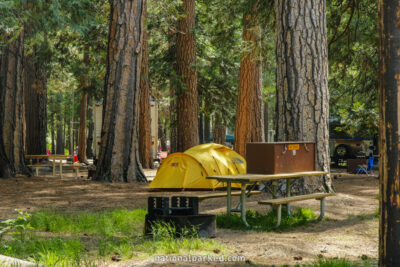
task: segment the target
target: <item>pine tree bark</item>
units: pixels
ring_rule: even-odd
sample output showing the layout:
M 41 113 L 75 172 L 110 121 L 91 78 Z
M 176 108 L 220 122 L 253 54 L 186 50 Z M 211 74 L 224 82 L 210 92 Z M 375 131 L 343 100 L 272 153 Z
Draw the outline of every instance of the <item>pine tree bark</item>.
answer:
M 89 122 L 88 129 L 87 143 L 86 148 L 86 152 L 87 158 L 93 158 L 93 151 L 92 147 L 94 138 L 93 136 L 94 132 L 93 111 L 93 97 L 89 96 L 88 97 L 88 109 L 87 118 Z
M 226 127 L 220 114 L 216 114 L 214 118 L 213 133 L 213 142 L 216 143 L 220 144 L 225 145 L 226 141 Z
M 86 142 L 87 138 L 86 134 L 87 108 L 88 94 L 87 89 L 89 86 L 89 77 L 87 73 L 83 75 L 82 80 L 81 87 L 82 91 L 81 94 L 80 117 L 80 122 L 78 140 L 78 158 L 79 162 L 84 163 L 82 162 L 87 162 L 86 147 L 87 146 Z M 85 48 L 83 60 L 83 63 L 86 67 L 89 63 L 89 53 L 88 48 Z
M 253 142 L 264 142 L 264 126 L 262 104 L 262 74 L 261 57 L 260 28 L 258 25 L 257 15 L 253 13 L 245 13 L 243 20 L 243 31 L 242 38 L 247 48 L 242 54 L 241 59 L 239 77 L 238 96 L 236 116 L 235 135 L 234 148 L 240 155 L 245 156 L 246 143 Z
M 169 89 L 170 99 L 169 116 L 170 122 L 169 126 L 170 130 L 170 153 L 174 153 L 178 151 L 177 144 L 178 141 L 177 136 L 177 101 L 175 92 L 175 88 L 173 87 L 171 81 L 170 84 L 170 91 Z
M 160 125 L 161 128 L 162 127 L 162 129 L 161 133 L 160 138 L 161 151 L 166 151 L 168 150 L 167 145 L 167 126 L 165 122 L 163 126 L 162 126 L 161 127 L 161 122 Z
M 175 62 L 170 62 L 173 70 L 169 78 L 169 128 L 170 140 L 169 153 L 173 153 L 177 152 L 177 106 L 176 83 L 176 78 L 177 68 Z M 169 28 L 168 35 L 168 47 L 169 51 L 168 52 L 171 58 L 176 58 L 176 32 L 171 28 Z
M 74 146 L 73 141 L 72 124 L 72 119 L 69 123 L 68 131 L 69 147 L 68 145 L 69 150 L 69 154 L 73 156 L 74 154 Z M 53 136 L 53 133 L 52 134 Z
M 11 41 L 6 38 L 3 40 L 6 44 L 0 52 L 0 160 L 2 164 L 0 172 L 1 177 L 8 177 L 13 176 L 17 173 L 30 174 L 24 162 L 24 132 L 23 85 L 23 68 L 24 46 L 24 35 L 23 31 L 15 39 Z
M 60 92 L 57 96 L 58 109 L 57 109 L 55 125 L 56 127 L 56 154 L 60 155 L 64 155 L 64 142 L 63 135 L 64 137 L 63 130 L 63 126 L 62 111 L 61 106 L 62 100 L 62 96 Z
M 24 110 L 26 130 L 26 154 L 35 155 L 46 154 L 46 143 L 47 121 L 47 75 L 43 65 L 35 62 L 35 54 L 25 57 L 24 62 L 24 104 L 25 110 Z
M 388 1 L 378 0 L 378 7 L 379 49 L 379 101 L 380 107 L 379 140 L 380 206 L 379 249 L 379 266 L 386 267 L 391 267 L 400 266 L 400 223 L 399 219 L 400 213 L 400 193 L 399 189 L 400 181 L 399 150 L 400 132 L 400 94 L 399 90 L 400 78 L 400 56 L 399 52 L 400 44 L 400 27 L 398 23 L 400 19 L 400 3 L 397 1 Z
M 202 113 L 200 113 L 199 118 L 199 144 L 203 144 L 204 142 L 204 114 Z
M 277 89 L 276 104 L 276 119 L 275 123 L 276 135 L 276 141 L 309 141 L 316 142 L 316 166 L 317 170 L 329 171 L 330 165 L 328 120 L 329 116 L 328 65 L 326 18 L 326 5 L 325 0 L 294 1 L 290 0 L 275 1 L 277 39 L 276 43 L 277 73 L 276 85 Z M 331 182 L 330 175 L 321 177 L 312 177 L 305 180 L 304 188 L 306 192 L 326 189 L 331 190 Z
M 268 142 L 269 128 L 269 110 L 268 100 L 265 100 L 264 102 L 263 109 L 264 127 L 264 138 L 266 142 Z
M 210 118 L 207 114 L 204 119 L 204 134 L 205 142 L 209 142 L 206 140 L 209 140 L 211 137 L 210 120 Z
M 60 155 L 64 155 L 64 147 L 63 132 L 63 128 L 61 114 L 57 114 L 56 116 L 57 120 L 56 139 L 56 154 Z
M 78 158 L 79 162 L 84 163 L 82 162 L 87 162 L 86 153 L 86 138 L 87 140 L 86 133 L 86 129 L 87 109 L 87 99 L 88 95 L 86 91 L 84 89 L 81 93 L 80 117 L 80 121 L 78 139 Z
M 144 0 L 143 5 L 144 5 L 143 10 L 144 23 L 142 45 L 142 56 L 141 69 L 140 92 L 140 104 L 139 127 L 139 140 L 140 148 L 139 146 L 141 164 L 143 168 L 153 168 L 153 161 L 151 145 L 151 126 L 150 103 L 150 93 L 148 57 L 148 33 L 146 27 L 147 7 L 146 0 Z
M 176 42 L 177 46 L 177 61 L 178 75 L 180 76 L 181 84 L 177 93 L 177 151 L 182 152 L 190 148 L 199 144 L 198 123 L 198 101 L 197 80 L 196 59 L 196 40 L 194 32 L 195 26 L 195 0 L 183 0 L 182 7 L 184 16 L 178 20 L 178 29 Z
M 50 117 L 50 122 L 51 138 L 51 152 L 52 154 L 56 154 L 55 151 L 56 151 L 55 138 L 55 131 L 54 118 L 54 114 L 51 114 Z
M 106 78 L 105 87 L 105 101 L 103 107 L 103 120 L 101 144 L 98 164 L 96 170 L 95 179 L 100 181 L 121 182 L 147 181 L 142 169 L 139 158 L 139 142 L 138 135 L 139 113 L 140 89 L 140 76 L 142 56 L 142 37 L 144 25 L 143 20 L 143 0 L 131 1 L 112 0 L 111 2 L 111 10 L 109 34 Z

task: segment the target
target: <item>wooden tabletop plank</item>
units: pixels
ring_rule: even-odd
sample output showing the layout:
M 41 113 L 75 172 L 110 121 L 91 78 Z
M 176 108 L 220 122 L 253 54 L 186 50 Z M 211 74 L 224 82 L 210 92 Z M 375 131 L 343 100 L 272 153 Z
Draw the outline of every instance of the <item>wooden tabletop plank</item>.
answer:
M 64 159 L 71 158 L 74 156 L 68 155 L 50 155 L 51 158 L 60 159 Z
M 51 155 L 47 155 L 47 154 L 45 155 L 25 155 L 25 158 L 30 159 L 38 159 L 43 158 L 47 158 Z
M 232 175 L 212 176 L 205 177 L 208 179 L 214 179 L 223 182 L 229 181 L 234 182 L 250 182 L 265 181 L 269 181 L 281 179 L 296 178 L 300 178 L 305 176 L 309 176 L 324 175 L 329 173 L 325 171 L 308 171 L 306 172 L 294 172 L 290 173 L 268 174 L 242 174 Z
M 73 156 L 67 155 L 49 155 L 45 154 L 47 155 L 25 155 L 25 158 L 30 159 L 34 159 L 47 158 L 62 159 L 66 159 L 71 157 Z

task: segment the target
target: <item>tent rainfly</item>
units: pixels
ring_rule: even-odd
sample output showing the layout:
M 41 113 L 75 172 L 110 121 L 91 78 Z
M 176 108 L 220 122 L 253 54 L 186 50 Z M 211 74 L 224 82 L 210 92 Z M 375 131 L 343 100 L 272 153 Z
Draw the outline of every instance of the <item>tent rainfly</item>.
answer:
M 229 175 L 246 173 L 246 162 L 244 158 L 228 147 L 219 144 L 211 143 L 196 146 L 189 149 L 182 153 L 175 153 L 168 156 L 159 168 L 153 181 L 150 183 L 149 188 L 156 189 L 213 189 L 226 187 L 226 184 L 215 180 L 210 180 L 206 179 L 207 176 L 218 175 Z M 232 187 L 240 187 L 240 184 L 232 184 Z

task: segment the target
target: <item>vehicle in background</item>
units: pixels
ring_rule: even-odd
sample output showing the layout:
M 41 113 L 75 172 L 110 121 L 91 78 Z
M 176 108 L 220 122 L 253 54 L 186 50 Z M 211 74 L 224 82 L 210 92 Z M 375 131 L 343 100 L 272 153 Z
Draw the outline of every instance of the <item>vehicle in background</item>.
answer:
M 94 148 L 93 146 L 94 154 L 94 163 L 96 164 L 98 157 L 100 149 L 101 139 L 102 122 L 103 106 L 103 99 L 95 102 L 93 113 L 94 127 Z M 158 104 L 154 101 L 150 101 L 151 131 L 151 145 L 152 149 L 151 153 L 152 153 L 153 160 L 157 161 L 158 157 Z
M 357 137 L 343 137 L 337 138 L 332 136 L 329 140 L 330 151 L 331 161 L 337 165 L 344 163 L 347 159 L 364 158 L 374 155 L 376 152 L 376 145 L 372 139 L 365 139 Z

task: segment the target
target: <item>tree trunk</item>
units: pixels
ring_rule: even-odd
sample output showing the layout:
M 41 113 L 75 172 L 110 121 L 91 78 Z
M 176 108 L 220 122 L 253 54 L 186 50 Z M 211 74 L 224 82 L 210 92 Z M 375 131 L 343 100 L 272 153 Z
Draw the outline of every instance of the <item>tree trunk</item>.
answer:
M 160 136 L 159 134 L 160 137 L 161 151 L 166 151 L 168 150 L 167 145 L 167 126 L 165 122 L 163 126 L 161 126 L 161 124 L 160 122 L 160 127 L 162 127 L 162 132 Z
M 35 155 L 46 154 L 47 110 L 47 82 L 46 73 L 43 69 L 44 67 L 37 63 L 34 63 L 35 59 L 35 54 L 25 57 L 24 66 L 24 105 L 25 109 L 24 111 L 26 127 L 26 154 Z
M 24 34 L 23 31 L 11 42 L 6 38 L 2 40 L 6 45 L 0 50 L 0 152 L 1 169 L 0 171 L 1 177 L 8 177 L 13 176 L 17 173 L 29 174 L 29 172 L 24 162 L 24 136 L 23 131 L 24 124 L 23 119 L 24 115 L 23 102 L 23 67 L 24 45 Z
M 92 158 L 94 157 L 92 148 L 94 137 L 93 138 L 94 131 L 93 112 L 93 97 L 89 96 L 88 97 L 88 109 L 87 118 L 89 122 L 88 129 L 87 144 L 86 148 L 86 152 L 87 158 Z
M 146 27 L 147 7 L 146 0 L 143 3 L 144 7 L 143 8 L 144 26 L 143 30 L 142 49 L 141 75 L 140 86 L 140 104 L 139 127 L 139 140 L 140 148 L 139 146 L 141 165 L 142 163 L 143 168 L 153 168 L 153 161 L 151 145 L 151 126 L 150 103 L 150 92 L 149 77 L 148 54 L 148 35 Z
M 177 136 L 177 101 L 176 97 L 175 90 L 172 86 L 171 82 L 170 85 L 170 92 L 169 90 L 170 96 L 170 109 L 169 107 L 170 115 L 170 149 L 169 153 L 173 153 L 177 152 L 177 141 L 178 143 Z
M 140 89 L 140 76 L 142 56 L 142 37 L 144 25 L 143 20 L 143 0 L 131 1 L 121 1 L 113 0 L 111 3 L 111 10 L 109 34 L 106 78 L 105 87 L 105 101 L 103 107 L 103 118 L 102 135 L 99 159 L 95 176 L 95 180 L 122 182 L 147 181 L 142 169 L 139 158 L 139 142 L 138 135 L 139 113 Z
M 198 101 L 197 80 L 196 59 L 196 42 L 195 35 L 193 32 L 195 28 L 195 0 L 183 0 L 183 7 L 182 5 L 184 16 L 178 20 L 177 45 L 177 62 L 178 74 L 181 80 L 181 86 L 179 86 L 177 104 L 177 151 L 182 152 L 190 148 L 199 144 L 198 123 Z
M 81 96 L 80 115 L 80 121 L 78 137 L 78 158 L 79 162 L 84 163 L 82 162 L 87 162 L 86 153 L 86 129 L 87 109 L 87 93 L 85 90 L 81 92 Z
M 200 113 L 199 120 L 199 144 L 204 144 L 204 114 L 202 113 Z
M 54 118 L 54 114 L 51 114 L 50 119 L 51 138 L 51 152 L 52 154 L 56 154 L 55 151 L 56 151 L 55 148 L 55 131 Z
M 207 114 L 204 119 L 204 134 L 205 142 L 209 142 L 208 141 L 211 137 L 210 120 L 209 116 Z
M 246 143 L 253 142 L 264 142 L 264 126 L 262 106 L 262 77 L 261 54 L 261 45 L 260 40 L 261 32 L 258 23 L 257 15 L 253 13 L 245 13 L 243 20 L 243 31 L 242 38 L 246 46 L 250 46 L 242 53 L 241 59 L 238 89 L 238 96 L 236 118 L 234 148 L 240 155 L 245 156 Z M 246 51 L 250 49 L 250 53 Z
M 400 215 L 400 193 L 399 189 L 400 179 L 399 174 L 400 170 L 399 161 L 400 99 L 399 85 L 400 79 L 400 56 L 399 52 L 400 42 L 400 27 L 398 23 L 400 16 L 400 3 L 397 1 L 387 1 L 379 0 L 378 6 L 379 48 L 379 91 L 380 117 L 379 152 L 380 156 L 379 160 L 380 194 L 380 216 L 379 239 L 379 266 L 386 267 L 394 267 L 400 266 L 400 223 L 399 219 Z
M 56 125 L 57 125 L 56 136 L 56 154 L 60 155 L 64 155 L 64 147 L 63 132 L 63 128 L 61 115 L 59 112 L 56 116 L 57 120 Z
M 69 133 L 69 154 L 73 156 L 74 155 L 74 151 L 73 134 L 72 128 L 73 130 L 72 121 L 70 121 L 68 133 Z
M 309 141 L 316 142 L 316 169 L 330 172 L 330 163 L 328 122 L 329 116 L 328 66 L 325 0 L 294 1 L 290 0 L 276 1 L 276 26 L 277 40 L 276 44 L 277 70 L 276 86 L 277 90 L 276 103 L 276 119 L 275 124 L 277 141 Z M 305 179 L 304 190 L 308 192 L 325 189 L 331 190 L 331 182 L 330 175 L 322 177 L 313 177 Z
M 268 108 L 269 108 L 268 104 L 268 100 L 267 98 L 264 102 L 263 110 L 264 126 L 264 138 L 266 142 L 268 142 L 269 128 L 269 120 L 268 116 L 269 111 Z
M 77 152 L 78 152 L 77 148 L 78 144 L 79 133 L 79 129 L 75 129 L 74 134 L 74 148 L 76 151 Z
M 223 122 L 222 116 L 218 114 L 216 114 L 214 118 L 213 133 L 213 142 L 216 143 L 220 144 L 225 145 L 226 141 L 226 127 L 224 123 Z
M 10 162 L 9 162 L 5 153 L 3 149 L 5 145 L 1 144 L 0 145 L 0 178 L 7 178 L 13 176 L 13 175 Z M 1 140 L 0 142 L 2 142 Z
M 86 149 L 86 141 L 87 137 L 86 134 L 87 106 L 87 102 L 88 92 L 87 92 L 89 85 L 89 77 L 87 73 L 83 75 L 82 80 L 81 88 L 82 90 L 81 94 L 80 117 L 80 123 L 78 141 L 78 158 L 79 162 L 84 163 L 82 162 L 87 162 Z M 89 53 L 88 48 L 85 48 L 84 54 L 83 63 L 86 67 L 89 63 Z

